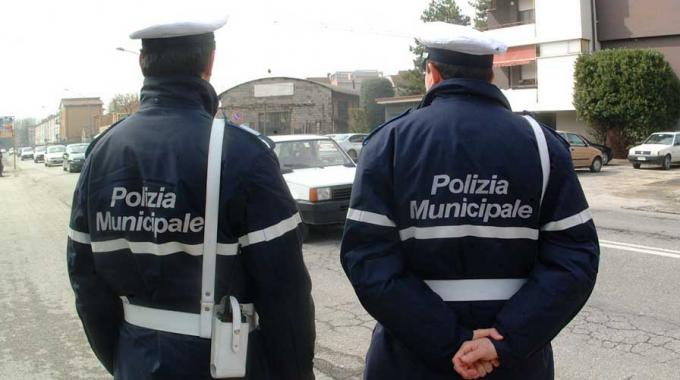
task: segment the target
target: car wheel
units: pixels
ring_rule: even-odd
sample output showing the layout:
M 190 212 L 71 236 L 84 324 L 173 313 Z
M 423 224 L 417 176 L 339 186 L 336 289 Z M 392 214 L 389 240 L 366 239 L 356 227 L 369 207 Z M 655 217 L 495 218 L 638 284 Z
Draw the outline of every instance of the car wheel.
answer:
M 605 152 L 603 152 L 602 155 L 602 164 L 607 166 L 610 160 L 609 154 Z
M 593 160 L 590 167 L 590 171 L 594 173 L 600 172 L 602 167 L 602 159 L 599 157 L 597 157 L 593 159 Z
M 671 157 L 670 155 L 666 155 L 664 158 L 664 160 L 662 166 L 663 170 L 669 170 L 671 167 Z
M 633 168 L 638 169 L 642 168 L 641 167 L 641 164 L 639 163 L 633 163 Z
M 352 150 L 351 150 L 347 152 L 351 159 L 356 162 L 358 157 L 356 151 Z

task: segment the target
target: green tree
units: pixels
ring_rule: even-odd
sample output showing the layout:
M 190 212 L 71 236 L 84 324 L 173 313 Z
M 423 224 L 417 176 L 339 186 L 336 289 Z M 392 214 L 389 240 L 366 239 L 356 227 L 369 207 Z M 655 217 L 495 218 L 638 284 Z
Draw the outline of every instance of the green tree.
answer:
M 130 115 L 138 110 L 140 104 L 138 95 L 133 93 L 127 94 L 119 94 L 115 95 L 109 103 L 108 110 L 109 113 L 118 113 L 123 114 Z
M 475 15 L 473 21 L 475 28 L 479 30 L 486 30 L 488 26 L 487 24 L 488 16 L 488 11 L 491 4 L 491 0 L 472 0 L 467 3 L 475 9 Z
M 398 82 L 397 92 L 401 95 L 415 95 L 425 93 L 423 63 L 425 50 L 424 46 L 416 40 L 414 45 L 410 47 L 410 51 L 416 56 L 413 61 L 414 68 L 400 75 Z M 453 24 L 466 25 L 470 25 L 470 17 L 463 14 L 461 10 L 457 5 L 455 0 L 431 0 L 428 6 L 423 12 L 420 17 L 423 22 L 429 22 L 440 21 Z
M 616 157 L 625 158 L 627 147 L 642 140 L 651 133 L 672 127 L 680 117 L 680 81 L 661 53 L 650 50 L 615 49 L 599 51 L 591 55 L 583 55 L 578 58 L 575 70 L 575 80 L 574 103 L 578 117 L 588 123 L 596 134 L 602 135 L 605 131 Z
M 354 108 L 349 110 L 349 128 L 350 132 L 355 133 L 366 133 L 370 132 L 371 128 L 368 122 L 367 111 L 362 108 Z
M 361 86 L 360 103 L 361 108 L 365 113 L 366 122 L 369 128 L 372 129 L 385 122 L 385 106 L 376 103 L 375 98 L 394 97 L 394 90 L 390 81 L 385 78 L 377 78 L 363 81 Z

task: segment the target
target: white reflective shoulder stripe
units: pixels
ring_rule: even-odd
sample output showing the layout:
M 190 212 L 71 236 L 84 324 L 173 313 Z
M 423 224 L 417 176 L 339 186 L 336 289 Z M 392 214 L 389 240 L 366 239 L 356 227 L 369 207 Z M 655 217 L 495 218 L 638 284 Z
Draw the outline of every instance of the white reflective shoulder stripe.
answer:
M 199 331 L 201 337 L 210 339 L 212 331 L 212 322 L 214 303 L 217 244 L 220 180 L 222 168 L 222 155 L 225 120 L 215 118 L 212 124 L 208 154 L 206 189 L 205 216 L 203 247 L 203 254 L 201 300 Z
M 348 210 L 347 219 L 365 223 L 388 227 L 396 227 L 396 223 L 386 216 L 379 214 L 366 211 L 349 208 Z
M 588 208 L 580 213 L 558 221 L 550 222 L 541 227 L 541 231 L 561 231 L 569 229 L 578 225 L 580 225 L 592 220 L 592 214 Z
M 295 230 L 302 221 L 299 212 L 276 224 L 261 230 L 251 232 L 239 238 L 239 241 L 242 247 L 245 247 L 256 244 L 273 240 L 291 231 Z
M 527 279 L 477 279 L 473 280 L 425 280 L 424 282 L 437 294 L 441 297 L 443 301 L 451 302 L 472 301 L 485 301 L 508 300 L 526 283 Z
M 524 117 L 530 124 L 535 135 L 537 142 L 538 148 L 541 164 L 543 179 L 542 183 L 541 204 L 543 200 L 547 187 L 550 175 L 550 160 L 548 148 L 546 139 L 543 131 L 541 127 L 531 116 L 525 115 Z
M 436 239 L 472 237 L 500 239 L 523 239 L 538 240 L 539 234 L 539 230 L 525 227 L 500 227 L 472 225 L 458 225 L 454 226 L 416 227 L 410 227 L 399 231 L 401 240 L 405 241 L 413 238 L 417 240 Z
M 90 235 L 86 233 L 80 232 L 69 228 L 68 235 L 69 238 L 74 241 L 83 244 L 90 244 L 91 242 Z

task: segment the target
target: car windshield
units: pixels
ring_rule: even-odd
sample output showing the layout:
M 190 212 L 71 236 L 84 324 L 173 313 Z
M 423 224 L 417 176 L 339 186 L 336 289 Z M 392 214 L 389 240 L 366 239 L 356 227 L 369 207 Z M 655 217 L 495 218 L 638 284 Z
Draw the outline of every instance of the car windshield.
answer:
M 47 153 L 62 153 L 65 151 L 65 147 L 61 146 L 53 146 L 55 147 L 50 147 L 47 149 Z
M 71 153 L 84 153 L 86 150 L 88 145 L 84 144 L 82 145 L 77 145 L 68 147 L 68 152 Z
M 645 144 L 651 144 L 670 145 L 672 144 L 674 135 L 670 134 L 652 134 L 645 142 Z
M 321 167 L 345 165 L 352 165 L 352 163 L 332 140 L 328 139 L 321 139 L 317 140 L 276 142 L 275 152 L 278 157 L 282 169 L 296 169 L 316 167 Z
M 40 147 L 36 147 L 35 150 L 37 152 L 44 152 L 46 149 L 46 147 L 42 146 Z

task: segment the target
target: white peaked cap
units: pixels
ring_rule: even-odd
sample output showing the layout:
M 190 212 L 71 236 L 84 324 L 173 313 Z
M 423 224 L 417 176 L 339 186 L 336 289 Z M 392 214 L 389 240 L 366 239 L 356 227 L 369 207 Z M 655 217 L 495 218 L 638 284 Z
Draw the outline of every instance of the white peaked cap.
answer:
M 194 10 L 185 11 L 183 10 L 175 10 L 174 14 L 153 15 L 140 23 L 141 27 L 129 35 L 130 39 L 154 39 L 180 37 L 205 34 L 213 32 L 224 26 L 227 22 L 228 18 L 227 14 L 213 13 L 207 13 L 199 14 Z
M 502 42 L 496 40 L 488 37 L 483 33 L 470 27 L 440 22 L 428 22 L 421 25 L 415 36 L 416 40 L 422 44 L 427 48 L 444 50 L 473 55 L 493 55 L 502 54 L 507 51 L 507 45 Z

